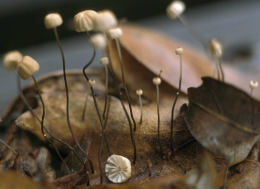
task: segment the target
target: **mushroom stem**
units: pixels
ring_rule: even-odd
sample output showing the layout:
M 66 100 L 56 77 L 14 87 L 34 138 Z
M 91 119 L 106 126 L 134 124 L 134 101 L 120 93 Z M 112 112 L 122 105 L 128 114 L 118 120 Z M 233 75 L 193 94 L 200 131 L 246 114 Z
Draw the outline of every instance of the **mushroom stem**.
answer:
M 179 82 L 178 91 L 176 92 L 176 96 L 174 100 L 171 112 L 171 131 L 170 135 L 171 147 L 172 155 L 174 152 L 174 145 L 173 136 L 174 120 L 174 113 L 176 104 L 181 91 L 182 79 L 182 54 L 179 55 L 180 59 L 180 71 Z
M 88 156 L 84 150 L 80 145 L 78 141 L 73 132 L 70 120 L 69 103 L 69 92 L 67 79 L 66 70 L 66 65 L 64 52 L 61 44 L 59 36 L 57 30 L 56 26 L 53 30 L 54 30 L 54 33 L 58 47 L 60 51 L 62 59 L 63 71 L 64 82 L 65 86 L 66 98 L 66 112 L 67 124 L 71 134 L 73 140 L 76 144 L 77 146 L 80 150 L 86 157 L 86 158 L 91 166 L 92 164 L 92 163 Z M 92 172 L 94 172 L 93 165 L 92 167 Z
M 140 113 L 140 117 L 139 124 L 141 125 L 142 124 L 143 112 L 143 106 L 142 99 L 141 95 L 138 95 L 139 99 Z
M 132 123 L 125 106 L 123 102 L 123 98 L 122 100 L 123 95 L 121 89 L 119 89 L 120 91 L 119 90 L 120 97 L 119 97 L 121 105 L 124 111 L 129 124 L 130 135 L 132 144 L 133 146 L 133 162 L 135 165 L 136 161 L 136 146 L 134 137 L 133 132 Z
M 105 73 L 105 100 L 103 114 L 103 119 L 105 119 L 106 109 L 107 109 L 108 97 L 108 69 L 107 65 L 104 65 Z
M 218 65 L 220 73 L 221 78 L 220 76 L 221 80 L 222 81 L 224 82 L 225 78 L 224 73 L 222 66 L 222 59 L 220 56 L 218 59 Z
M 119 57 L 121 72 L 121 77 L 123 85 L 123 88 L 126 95 L 129 108 L 130 112 L 130 115 L 134 125 L 134 131 L 136 131 L 136 122 L 134 118 L 132 109 L 131 100 L 128 90 L 127 86 L 126 85 L 125 78 L 124 69 L 122 56 L 121 49 L 118 38 L 114 39 L 116 44 L 116 46 Z
M 196 31 L 194 29 L 188 21 L 185 16 L 181 15 L 178 16 L 178 17 L 181 22 L 184 26 L 190 33 L 194 39 L 198 41 L 202 46 L 207 53 L 207 46 L 205 42 L 206 40 Z
M 159 85 L 156 85 L 156 97 L 157 101 L 156 99 L 157 105 L 157 111 L 158 121 L 157 134 L 157 138 L 160 150 L 160 155 L 163 156 L 162 146 L 160 138 L 160 106 L 159 108 L 160 100 L 159 89 Z
M 94 89 L 92 85 L 88 85 L 90 86 L 91 93 L 93 98 L 94 104 L 98 117 L 101 126 L 102 132 L 101 140 L 99 148 L 102 151 L 104 141 L 105 141 L 108 148 L 109 148 L 109 144 L 106 136 L 105 129 L 103 122 L 103 119 L 101 117 L 100 111 L 98 106 Z M 92 64 L 96 55 L 96 50 L 94 46 L 93 47 L 93 54 L 89 62 L 84 66 L 82 71 L 85 78 L 88 84 L 89 84 L 89 80 L 90 80 L 86 72 L 87 68 Z M 99 157 L 99 170 L 101 170 L 100 175 L 100 183 L 104 182 L 103 181 L 102 176 L 102 170 L 101 159 L 100 155 L 103 154 L 99 152 L 98 159 Z M 107 150 L 110 151 L 110 149 Z
M 69 146 L 66 142 L 63 141 L 59 138 L 53 136 L 48 129 L 44 126 L 44 115 L 41 117 L 43 118 L 41 121 L 40 119 L 35 113 L 34 111 L 25 97 L 22 90 L 21 85 L 21 81 L 19 77 L 17 77 L 17 80 L 20 96 L 22 100 L 26 106 L 29 110 L 30 112 L 37 120 L 41 125 L 41 128 L 47 132 L 50 135 L 51 139 L 54 139 L 65 145 L 70 149 L 74 147 Z M 53 143 L 47 136 L 48 135 L 44 134 L 43 135 L 46 139 L 49 144 L 52 145 L 58 156 L 63 163 L 68 173 L 70 173 L 70 170 L 66 162 L 65 162 L 58 149 Z M 44 103 L 41 96 L 40 91 L 38 86 L 37 81 L 34 76 L 32 76 L 36 90 L 41 100 L 43 111 L 43 112 L 45 112 L 45 108 Z

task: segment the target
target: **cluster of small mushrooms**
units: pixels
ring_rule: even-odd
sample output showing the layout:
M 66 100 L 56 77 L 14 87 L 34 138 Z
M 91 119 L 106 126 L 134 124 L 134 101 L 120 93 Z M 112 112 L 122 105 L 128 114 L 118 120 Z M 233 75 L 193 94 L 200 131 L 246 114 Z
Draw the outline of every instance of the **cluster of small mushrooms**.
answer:
M 101 113 L 96 103 L 94 86 L 96 81 L 88 77 L 85 71 L 92 62 L 95 56 L 96 50 L 101 50 L 105 56 L 100 59 L 100 64 L 104 66 L 106 78 L 105 84 L 107 93 L 108 89 L 108 68 L 110 60 L 106 54 L 107 40 L 114 40 L 117 48 L 118 55 L 120 60 L 122 77 L 121 80 L 123 84 L 123 90 L 128 96 L 128 90 L 125 82 L 121 51 L 118 39 L 124 34 L 118 25 L 118 22 L 113 12 L 109 10 L 104 10 L 97 12 L 93 10 L 86 10 L 81 12 L 80 12 L 74 16 L 74 27 L 76 32 L 85 32 L 93 47 L 93 56 L 87 65 L 83 69 L 84 76 L 91 89 L 93 99 L 95 103 L 96 109 L 99 119 L 100 125 L 102 129 L 102 143 L 105 135 L 105 127 Z M 69 148 L 73 152 L 80 162 L 85 166 L 85 160 L 80 157 L 73 147 L 60 139 L 52 135 L 44 126 L 44 103 L 41 97 L 40 91 L 37 87 L 37 80 L 34 75 L 40 68 L 38 62 L 30 56 L 24 56 L 18 51 L 11 51 L 4 56 L 3 63 L 4 67 L 10 70 L 15 70 L 20 78 L 26 80 L 32 78 L 41 100 L 43 108 L 43 113 L 42 118 L 37 118 L 41 125 L 42 133 L 46 138 L 51 137 Z M 85 155 L 91 168 L 92 163 L 88 156 L 80 145 L 71 128 L 70 122 L 69 105 L 69 91 L 66 76 L 66 67 L 64 55 L 57 29 L 63 22 L 61 15 L 57 13 L 47 14 L 44 20 L 45 28 L 53 30 L 59 48 L 61 53 L 63 66 L 63 71 L 67 100 L 67 122 L 73 139 L 75 143 L 82 151 Z M 105 167 L 105 172 L 108 179 L 114 183 L 122 183 L 128 180 L 131 176 L 131 163 L 128 158 L 118 155 L 112 154 L 107 160 Z M 216 71 L 218 79 L 224 81 L 224 75 L 221 64 L 222 62 L 222 45 L 215 39 L 210 40 L 209 44 L 205 44 L 202 37 L 193 31 L 191 31 L 195 38 L 199 40 L 212 57 L 216 59 Z M 178 18 L 186 26 L 189 24 L 182 14 L 185 10 L 185 4 L 180 1 L 174 1 L 168 6 L 167 11 L 168 16 L 172 19 Z M 157 100 L 158 126 L 158 141 L 161 153 L 162 153 L 162 147 L 160 141 L 160 112 L 159 106 L 160 102 L 159 93 L 159 87 L 162 82 L 160 75 L 162 71 L 156 76 L 152 81 L 156 88 Z M 182 61 L 183 49 L 180 47 L 175 50 L 176 55 L 180 57 L 180 77 L 178 90 L 172 106 L 171 140 L 173 136 L 173 114 L 176 102 L 180 93 L 182 77 Z M 139 89 L 135 91 L 138 96 L 140 108 L 140 118 L 139 123 L 142 124 L 142 100 L 143 90 Z M 258 85 L 257 81 L 251 81 L 250 84 L 251 94 Z M 130 124 L 130 133 L 136 129 L 135 122 L 131 111 L 129 116 L 132 120 L 134 124 L 134 129 Z M 32 113 L 34 112 L 28 103 L 26 103 Z M 135 147 L 134 138 L 132 137 L 131 136 L 134 149 Z M 136 154 L 134 154 L 133 163 L 135 163 Z M 129 102 L 130 112 L 131 110 L 131 102 Z M 94 32 L 93 36 L 88 32 Z M 99 167 L 101 173 L 103 168 Z M 190 26 L 186 28 L 190 31 Z M 20 89 L 21 97 L 22 95 L 22 90 Z M 22 100 L 26 102 L 26 98 Z

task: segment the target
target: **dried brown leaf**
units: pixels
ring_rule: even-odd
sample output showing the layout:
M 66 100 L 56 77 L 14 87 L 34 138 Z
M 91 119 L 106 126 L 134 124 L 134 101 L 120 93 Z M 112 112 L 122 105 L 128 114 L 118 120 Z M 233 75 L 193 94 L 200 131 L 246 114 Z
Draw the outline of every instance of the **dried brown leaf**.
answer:
M 191 88 L 188 90 L 189 104 L 186 109 L 185 118 L 188 127 L 191 133 L 203 146 L 217 155 L 223 155 L 230 165 L 233 165 L 242 161 L 247 157 L 253 146 L 259 138 L 260 130 L 259 123 L 260 125 L 260 103 L 244 92 L 234 87 L 219 81 L 209 78 L 203 78 L 203 84 L 197 88 Z

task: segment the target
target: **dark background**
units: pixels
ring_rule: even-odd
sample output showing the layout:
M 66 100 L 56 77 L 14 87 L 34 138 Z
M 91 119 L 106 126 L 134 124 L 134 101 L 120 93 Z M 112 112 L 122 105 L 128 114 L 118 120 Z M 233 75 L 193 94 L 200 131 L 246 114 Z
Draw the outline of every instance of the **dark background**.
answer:
M 43 19 L 46 13 L 56 11 L 62 15 L 65 22 L 60 33 L 63 37 L 67 37 L 77 34 L 72 29 L 71 22 L 72 18 L 78 11 L 86 9 L 93 9 L 97 10 L 106 9 L 112 9 L 119 18 L 126 18 L 132 21 L 147 18 L 158 15 L 164 14 L 165 8 L 172 0 L 0 0 L 0 24 L 1 28 L 0 33 L 1 38 L 0 53 L 5 52 L 14 48 L 22 48 L 44 42 L 52 39 L 50 32 L 46 32 L 43 23 Z M 220 2 L 220 0 L 186 0 L 185 2 L 189 8 L 195 8 L 199 6 Z
M 9 50 L 18 49 L 25 55 L 30 55 L 38 61 L 41 67 L 40 71 L 36 73 L 36 77 L 62 68 L 60 55 L 54 39 L 53 32 L 48 31 L 44 28 L 43 19 L 46 13 L 56 11 L 63 15 L 64 23 L 59 29 L 62 44 L 64 48 L 68 69 L 81 69 L 84 65 L 91 55 L 91 49 L 89 43 L 85 34 L 79 34 L 73 31 L 72 22 L 73 16 L 78 12 L 85 9 L 93 9 L 98 10 L 105 9 L 110 9 L 114 11 L 119 19 L 127 18 L 130 21 L 152 29 L 179 40 L 200 50 L 200 44 L 195 40 L 192 37 L 178 20 L 170 20 L 165 14 L 165 9 L 171 0 L 63 0 L 0 0 L 0 64 L 2 64 L 2 58 L 4 53 Z M 187 8 L 185 15 L 196 30 L 207 39 L 214 37 L 220 40 L 224 47 L 224 58 L 225 62 L 244 72 L 255 74 L 260 74 L 260 27 L 259 23 L 260 17 L 260 0 L 254 0 L 186 0 Z M 12 99 L 17 95 L 16 78 L 15 73 L 7 71 L 0 65 L 0 115 Z M 97 56 L 94 66 L 99 65 Z M 24 81 L 24 85 L 31 81 Z

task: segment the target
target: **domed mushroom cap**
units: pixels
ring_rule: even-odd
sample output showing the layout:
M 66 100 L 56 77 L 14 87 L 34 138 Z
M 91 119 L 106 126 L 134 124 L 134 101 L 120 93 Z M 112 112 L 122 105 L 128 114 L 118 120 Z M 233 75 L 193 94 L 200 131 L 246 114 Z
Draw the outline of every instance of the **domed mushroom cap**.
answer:
M 216 39 L 212 39 L 210 42 L 209 47 L 210 45 L 209 49 L 210 47 L 210 52 L 212 56 L 218 58 L 222 56 L 222 46 L 220 42 Z
M 111 28 L 115 27 L 117 24 L 117 20 L 113 12 L 109 10 L 105 10 L 103 11 L 99 11 L 97 16 L 95 18 L 95 22 L 94 22 L 95 24 L 94 29 L 95 31 L 104 32 L 110 29 Z
M 26 80 L 33 75 L 38 71 L 39 71 L 40 67 L 37 61 L 31 57 L 29 56 L 24 56 L 22 60 L 19 64 L 17 68 L 17 72 L 22 79 Z
M 131 164 L 130 160 L 122 156 L 118 155 L 111 155 L 107 160 L 105 167 L 105 169 L 106 175 L 109 180 L 114 183 L 122 183 L 128 180 L 131 176 Z
M 23 57 L 21 53 L 19 51 L 15 50 L 16 51 L 11 51 L 5 54 L 3 60 L 3 66 L 7 69 L 11 70 L 15 70 L 16 69 L 18 65 L 21 61 Z
M 73 19 L 74 27 L 76 32 L 85 32 L 90 31 L 94 29 L 94 21 L 98 13 L 96 11 L 92 10 L 86 10 L 78 13 L 74 16 L 74 21 Z
M 61 15 L 58 13 L 49 13 L 51 14 L 47 14 L 44 19 L 44 23 L 46 28 L 49 29 L 53 29 L 61 25 L 63 22 Z
M 166 11 L 168 16 L 173 19 L 174 19 L 182 14 L 185 10 L 185 4 L 181 1 L 174 1 L 168 6 Z
M 113 28 L 108 30 L 107 34 L 110 39 L 117 39 L 121 37 L 123 33 L 121 29 L 122 28 L 116 27 L 118 28 Z
M 92 36 L 91 36 L 90 40 L 93 46 L 97 49 L 105 49 L 107 44 L 107 40 L 105 36 L 106 35 L 104 35 L 100 33 L 96 34 Z

